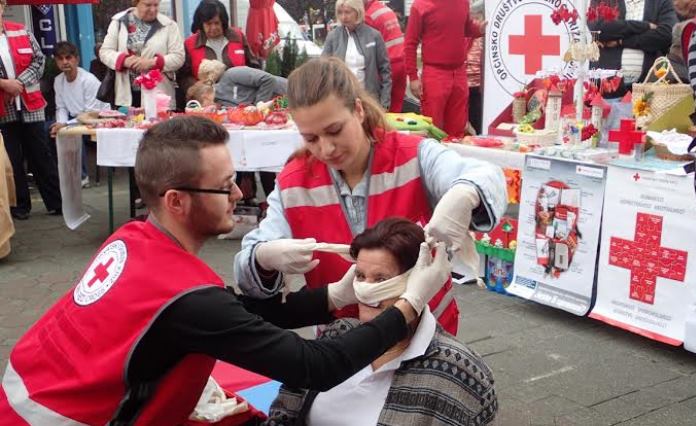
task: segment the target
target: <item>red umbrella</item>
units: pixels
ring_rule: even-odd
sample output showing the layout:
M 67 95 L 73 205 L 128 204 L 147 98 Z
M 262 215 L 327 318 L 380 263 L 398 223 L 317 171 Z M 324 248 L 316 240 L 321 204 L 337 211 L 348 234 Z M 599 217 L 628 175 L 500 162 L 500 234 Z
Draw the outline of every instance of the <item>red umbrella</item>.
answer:
M 7 5 L 41 5 L 64 4 L 83 4 L 87 3 L 94 4 L 98 4 L 100 0 L 59 0 L 55 1 L 37 0 L 7 0 Z
M 250 48 L 255 55 L 265 59 L 268 55 L 275 45 L 279 43 L 278 28 L 278 20 L 273 10 L 274 0 L 250 0 L 250 7 L 247 19 L 246 28 L 246 34 Z

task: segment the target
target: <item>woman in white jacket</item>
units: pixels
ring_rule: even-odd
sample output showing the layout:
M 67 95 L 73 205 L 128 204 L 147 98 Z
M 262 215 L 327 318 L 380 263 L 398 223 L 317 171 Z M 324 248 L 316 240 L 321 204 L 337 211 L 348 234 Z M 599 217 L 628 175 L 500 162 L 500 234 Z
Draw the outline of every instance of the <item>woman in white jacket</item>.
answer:
M 155 68 L 161 70 L 164 76 L 163 81 L 158 85 L 158 89 L 172 97 L 172 107 L 175 107 L 174 85 L 175 73 L 183 64 L 185 56 L 183 41 L 177 23 L 159 12 L 159 0 L 133 0 L 133 7 L 114 15 L 99 53 L 101 61 L 110 68 L 116 71 L 115 86 L 115 104 L 119 106 L 141 106 L 141 89 L 132 82 L 140 74 Z

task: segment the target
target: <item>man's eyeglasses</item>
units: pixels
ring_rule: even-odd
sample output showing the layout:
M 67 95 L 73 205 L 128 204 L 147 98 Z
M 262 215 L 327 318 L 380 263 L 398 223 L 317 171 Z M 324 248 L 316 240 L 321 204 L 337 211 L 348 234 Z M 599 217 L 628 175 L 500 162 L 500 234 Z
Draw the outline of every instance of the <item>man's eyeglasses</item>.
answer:
M 231 185 L 229 189 L 219 189 L 203 188 L 189 187 L 183 186 L 181 187 L 169 188 L 161 192 L 158 196 L 162 197 L 170 190 L 175 190 L 187 192 L 199 193 L 218 194 L 225 195 L 229 197 L 231 196 L 237 186 L 235 180 L 236 180 L 236 176 L 230 179 L 230 183 Z

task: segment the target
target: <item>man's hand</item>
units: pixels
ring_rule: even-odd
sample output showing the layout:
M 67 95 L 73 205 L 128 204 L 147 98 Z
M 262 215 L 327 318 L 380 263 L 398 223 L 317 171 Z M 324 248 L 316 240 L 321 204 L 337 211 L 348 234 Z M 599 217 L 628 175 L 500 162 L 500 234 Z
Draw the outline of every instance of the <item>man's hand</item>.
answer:
M 50 134 L 51 138 L 55 138 L 57 135 L 58 131 L 64 127 L 68 126 L 67 125 L 66 123 L 61 123 L 55 122 L 50 128 Z
M 488 21 L 483 20 L 485 21 L 480 22 L 480 33 L 483 35 L 481 36 L 485 36 L 486 29 L 488 22 Z
M 24 89 L 24 85 L 19 80 L 13 79 L 0 79 L 0 89 L 11 96 L 11 97 L 15 97 L 21 94 Z
M 316 240 L 313 238 L 305 239 L 282 239 L 260 243 L 256 248 L 255 253 L 255 259 L 259 266 L 267 271 L 275 271 L 292 274 L 303 274 L 315 268 L 319 263 L 319 259 L 312 260 L 313 255 L 316 245 Z
M 410 81 L 410 88 L 412 93 L 417 99 L 421 100 L 423 92 L 422 91 L 422 85 L 420 80 L 412 80 L 414 81 Z
M 649 26 L 650 30 L 654 30 L 657 29 L 657 25 L 655 23 L 649 22 Z
M 621 46 L 621 44 L 620 40 L 611 40 L 613 41 L 598 42 L 599 47 L 604 48 L 613 48 Z
M 355 273 L 356 265 L 352 265 L 340 281 L 328 285 L 328 294 L 330 310 L 338 309 L 358 303 L 358 301 L 353 288 L 353 282 L 355 278 Z

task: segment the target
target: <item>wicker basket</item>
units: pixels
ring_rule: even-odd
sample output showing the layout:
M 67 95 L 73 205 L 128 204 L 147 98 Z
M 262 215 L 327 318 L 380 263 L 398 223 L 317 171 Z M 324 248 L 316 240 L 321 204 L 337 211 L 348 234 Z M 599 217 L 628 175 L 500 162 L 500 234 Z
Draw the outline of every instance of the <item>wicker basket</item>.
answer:
M 658 57 L 644 79 L 643 83 L 634 83 L 632 87 L 632 97 L 634 101 L 642 99 L 644 95 L 652 94 L 649 103 L 650 109 L 647 115 L 643 119 L 642 126 L 647 126 L 655 119 L 661 116 L 685 97 L 689 97 L 693 98 L 693 90 L 689 84 L 684 84 L 674 70 L 670 61 L 665 57 Z M 659 78 L 654 82 L 648 82 L 648 79 L 653 76 L 656 68 L 661 65 L 665 65 L 667 69 L 667 73 Z M 679 84 L 667 84 L 667 78 L 671 73 Z

